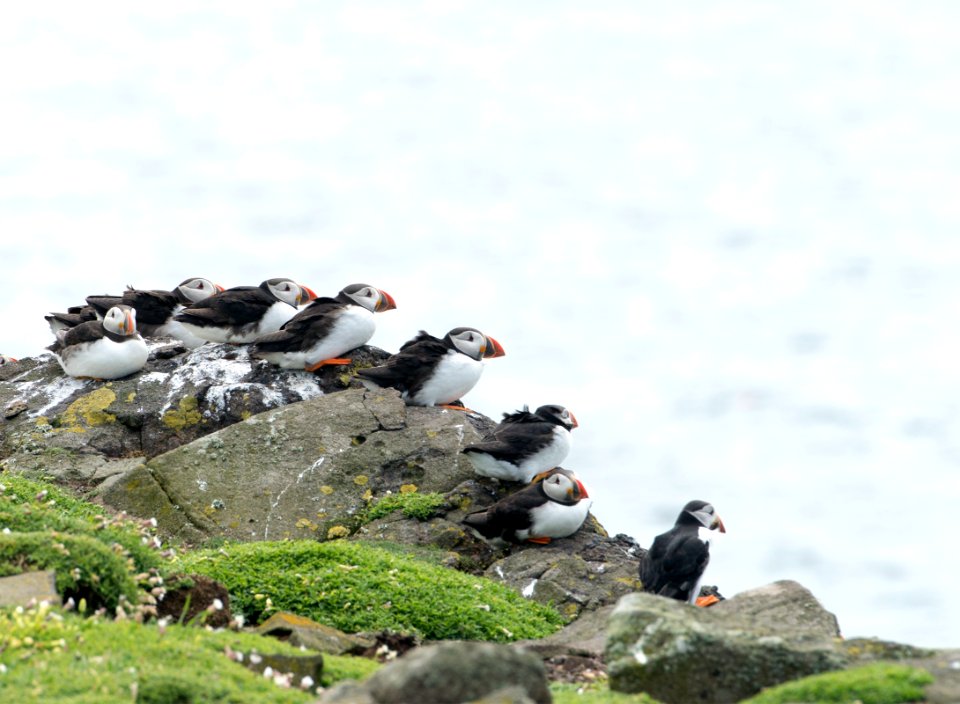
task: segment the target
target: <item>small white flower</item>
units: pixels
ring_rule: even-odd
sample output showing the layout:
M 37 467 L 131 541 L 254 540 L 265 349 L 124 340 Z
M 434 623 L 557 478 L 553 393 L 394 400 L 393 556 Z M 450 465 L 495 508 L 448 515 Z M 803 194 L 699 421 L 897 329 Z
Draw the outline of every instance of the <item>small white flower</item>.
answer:
M 300 688 L 306 690 L 311 688 L 315 685 L 313 678 L 308 675 L 303 677 L 300 683 Z

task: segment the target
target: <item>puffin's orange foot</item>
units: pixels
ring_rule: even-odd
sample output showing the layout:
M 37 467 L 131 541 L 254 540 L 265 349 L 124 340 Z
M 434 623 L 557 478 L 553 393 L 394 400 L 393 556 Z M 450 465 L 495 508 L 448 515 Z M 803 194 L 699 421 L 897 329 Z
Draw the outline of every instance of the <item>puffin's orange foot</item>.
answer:
M 352 359 L 342 358 L 330 358 L 332 359 L 321 360 L 311 365 L 305 365 L 305 370 L 309 372 L 314 372 L 327 365 L 347 365 L 352 363 Z
M 550 543 L 553 540 L 549 537 L 531 537 L 527 539 L 527 542 L 532 543 L 545 545 Z
M 698 597 L 695 602 L 695 605 L 699 607 L 708 607 L 714 604 L 719 603 L 720 599 L 713 595 Z
M 446 404 L 438 404 L 438 406 L 436 407 L 460 411 L 468 413 L 474 413 L 474 411 L 462 405 Z

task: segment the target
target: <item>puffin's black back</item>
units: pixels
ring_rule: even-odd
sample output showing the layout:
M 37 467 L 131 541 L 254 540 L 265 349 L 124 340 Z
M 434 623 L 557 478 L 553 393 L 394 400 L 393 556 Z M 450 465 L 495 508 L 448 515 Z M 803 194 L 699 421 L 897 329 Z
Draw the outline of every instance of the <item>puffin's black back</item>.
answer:
M 421 330 L 418 335 L 403 344 L 398 352 L 387 359 L 384 364 L 376 367 L 358 370 L 357 375 L 370 380 L 382 386 L 394 388 L 413 397 L 430 377 L 436 364 L 451 348 L 448 343 Z
M 691 501 L 686 505 L 677 518 L 673 528 L 656 537 L 649 551 L 640 558 L 639 575 L 644 591 L 676 599 L 687 601 L 709 562 L 709 544 L 699 538 L 699 531 L 702 525 L 691 513 L 707 506 L 709 502 Z

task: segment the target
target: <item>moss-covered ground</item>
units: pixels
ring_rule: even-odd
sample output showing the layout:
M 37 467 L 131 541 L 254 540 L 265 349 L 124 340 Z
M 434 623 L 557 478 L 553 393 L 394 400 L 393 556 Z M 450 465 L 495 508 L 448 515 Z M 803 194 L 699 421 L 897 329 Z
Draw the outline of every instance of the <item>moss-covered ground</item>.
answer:
M 561 627 L 565 619 L 552 609 L 526 599 L 507 587 L 483 578 L 475 577 L 363 543 L 338 540 L 324 543 L 301 541 L 228 545 L 183 556 L 181 571 L 205 574 L 225 584 L 234 599 L 232 607 L 258 622 L 275 610 L 291 611 L 347 632 L 388 629 L 416 633 L 428 639 L 471 639 L 503 642 L 548 635 Z
M 896 664 L 876 663 L 862 667 L 812 676 L 790 682 L 765 690 L 743 704 L 775 704 L 826 703 L 849 704 L 856 702 L 863 704 L 899 704 L 909 702 L 922 702 L 924 698 L 924 687 L 933 682 L 933 677 L 924 670 Z

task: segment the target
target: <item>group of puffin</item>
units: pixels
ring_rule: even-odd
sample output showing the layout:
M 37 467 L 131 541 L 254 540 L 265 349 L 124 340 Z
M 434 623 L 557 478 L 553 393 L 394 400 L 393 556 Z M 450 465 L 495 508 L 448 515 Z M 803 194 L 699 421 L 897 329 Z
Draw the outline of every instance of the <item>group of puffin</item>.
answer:
M 170 291 L 128 288 L 121 296 L 88 296 L 85 305 L 45 316 L 57 341 L 49 347 L 68 376 L 115 380 L 141 370 L 149 354 L 143 337 L 174 337 L 190 349 L 208 342 L 250 345 L 250 354 L 282 368 L 315 371 L 327 365 L 350 364 L 343 355 L 367 343 L 375 332 L 374 314 L 396 308 L 395 300 L 387 292 L 366 284 L 350 284 L 333 297 L 318 297 L 311 289 L 287 278 L 268 279 L 259 285 L 225 289 L 206 278 L 196 277 L 183 281 Z M 573 413 L 559 405 L 544 405 L 531 412 L 528 408 L 509 414 L 482 441 L 461 450 L 479 475 L 523 486 L 486 509 L 468 514 L 462 522 L 474 531 L 494 543 L 545 543 L 574 534 L 585 521 L 592 502 L 581 480 L 571 471 L 560 466 L 570 450 L 570 432 L 579 425 Z M 440 339 L 422 331 L 379 366 L 357 370 L 356 375 L 367 388 L 395 388 L 407 405 L 438 406 L 467 411 L 462 405 L 455 405 L 479 380 L 485 359 L 505 355 L 500 342 L 474 328 L 456 327 Z M 692 500 L 683 508 L 672 529 L 656 537 L 650 549 L 641 558 L 639 573 L 645 591 L 706 606 L 711 600 L 697 602 L 700 581 L 709 560 L 710 531 L 726 529 L 710 503 Z M 0 355 L 0 365 L 17 361 Z

